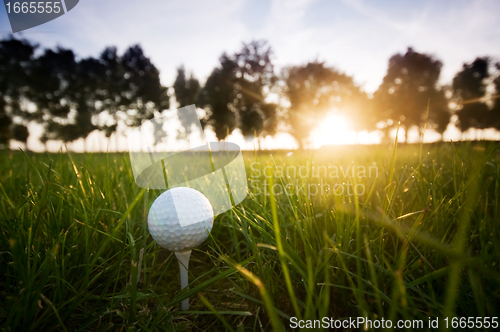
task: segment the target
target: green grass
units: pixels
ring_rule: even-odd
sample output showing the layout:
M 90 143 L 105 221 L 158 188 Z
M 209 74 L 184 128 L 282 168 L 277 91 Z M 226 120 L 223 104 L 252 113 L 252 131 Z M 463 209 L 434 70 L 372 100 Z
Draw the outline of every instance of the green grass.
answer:
M 252 331 L 289 329 L 288 318 L 317 319 L 326 316 L 339 319 L 359 316 L 390 319 L 422 319 L 427 322 L 428 317 L 498 317 L 500 309 L 500 235 L 500 149 L 492 142 L 411 146 L 364 146 L 346 147 L 287 155 L 283 152 L 244 153 L 248 177 L 257 176 L 250 164 L 261 173 L 250 189 L 250 194 L 242 204 L 216 218 L 211 236 L 191 257 L 189 290 L 180 291 L 178 267 L 174 255 L 160 248 L 152 241 L 147 229 L 147 210 L 160 192 L 136 187 L 126 154 L 24 154 L 20 152 L 0 152 L 0 326 L 1 330 L 72 331 L 136 330 L 149 331 Z M 344 166 L 367 166 L 378 166 L 378 177 L 364 178 L 316 176 L 264 176 L 274 174 L 277 166 Z M 363 195 L 306 194 L 300 191 L 288 195 L 257 195 L 258 191 L 274 185 L 315 185 L 322 180 L 330 184 L 353 182 L 366 187 Z M 191 312 L 180 312 L 180 302 L 189 295 L 191 303 Z

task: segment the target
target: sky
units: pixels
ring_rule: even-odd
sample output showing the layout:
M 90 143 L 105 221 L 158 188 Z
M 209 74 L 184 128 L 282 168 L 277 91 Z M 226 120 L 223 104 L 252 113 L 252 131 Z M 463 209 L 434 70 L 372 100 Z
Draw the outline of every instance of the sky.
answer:
M 397 53 L 404 53 L 410 45 L 417 51 L 431 54 L 443 62 L 440 82 L 447 85 L 465 62 L 471 62 L 478 56 L 500 57 L 500 1 L 488 0 L 471 1 L 457 0 L 390 1 L 378 0 L 219 0 L 211 1 L 195 0 L 173 1 L 143 0 L 81 0 L 74 9 L 55 20 L 20 33 L 16 33 L 16 37 L 23 37 L 37 42 L 43 47 L 61 46 L 73 49 L 80 57 L 96 56 L 107 46 L 117 46 L 121 53 L 130 45 L 140 44 L 161 73 L 162 85 L 172 86 L 177 67 L 183 65 L 203 82 L 217 64 L 219 56 L 224 52 L 234 52 L 241 48 L 242 43 L 260 39 L 266 39 L 274 51 L 273 60 L 277 70 L 286 65 L 301 64 L 317 59 L 337 68 L 349 75 L 368 92 L 376 91 L 385 74 L 389 57 Z M 0 8 L 0 37 L 7 37 L 11 32 L 5 8 Z

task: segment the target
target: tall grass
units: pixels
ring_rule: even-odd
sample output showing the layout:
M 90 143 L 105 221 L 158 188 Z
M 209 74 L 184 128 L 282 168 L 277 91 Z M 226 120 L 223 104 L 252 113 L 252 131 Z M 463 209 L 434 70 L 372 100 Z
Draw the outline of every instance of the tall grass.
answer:
M 216 218 L 211 236 L 192 256 L 190 266 L 190 287 L 180 292 L 177 264 L 173 255 L 157 246 L 149 236 L 146 220 L 149 207 L 160 192 L 136 187 L 126 154 L 24 154 L 20 152 L 2 152 L 0 156 L 0 327 L 4 330 L 65 330 L 69 331 L 137 329 L 142 330 L 260 331 L 289 329 L 289 317 L 316 319 L 326 316 L 339 319 L 358 316 L 392 319 L 423 319 L 450 316 L 499 316 L 500 281 L 499 260 L 500 149 L 493 142 L 397 147 L 346 147 L 287 155 L 281 152 L 245 153 L 248 177 L 252 180 L 247 199 L 237 207 Z M 274 185 L 287 187 L 322 183 L 361 184 L 365 189 L 362 195 L 336 195 L 331 191 L 313 195 L 291 189 L 288 195 L 270 191 Z M 374 166 L 378 166 L 378 177 L 330 177 L 326 174 L 313 174 L 313 166 Z M 306 176 L 278 174 L 279 166 L 300 166 L 310 169 Z M 179 312 L 180 302 L 190 295 L 192 312 Z

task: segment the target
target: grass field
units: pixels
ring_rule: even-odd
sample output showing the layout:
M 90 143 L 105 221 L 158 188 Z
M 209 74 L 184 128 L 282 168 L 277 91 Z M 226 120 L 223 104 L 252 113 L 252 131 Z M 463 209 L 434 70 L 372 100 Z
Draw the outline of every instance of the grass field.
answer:
M 427 322 L 429 317 L 497 317 L 500 313 L 500 210 L 500 149 L 494 141 L 450 144 L 340 147 L 310 152 L 246 152 L 247 174 L 251 184 L 249 195 L 243 203 L 216 218 L 211 236 L 191 257 L 189 290 L 180 292 L 178 264 L 173 254 L 162 249 L 153 242 L 147 230 L 147 211 L 160 191 L 142 189 L 135 185 L 127 154 L 25 154 L 18 152 L 0 152 L 0 326 L 2 330 L 71 331 L 137 330 L 146 331 L 264 331 L 289 329 L 289 318 L 316 319 L 326 316 L 338 319 L 361 316 L 373 319 L 421 319 Z M 326 166 L 376 167 L 379 173 L 364 177 L 345 173 L 335 177 Z M 351 193 L 314 192 L 320 182 L 351 187 Z M 302 174 L 276 174 L 276 166 L 296 167 Z M 191 312 L 180 312 L 180 301 L 190 296 Z M 353 185 L 358 185 L 358 194 L 352 194 Z M 294 188 L 282 195 L 280 188 Z M 312 190 L 294 190 L 301 186 Z

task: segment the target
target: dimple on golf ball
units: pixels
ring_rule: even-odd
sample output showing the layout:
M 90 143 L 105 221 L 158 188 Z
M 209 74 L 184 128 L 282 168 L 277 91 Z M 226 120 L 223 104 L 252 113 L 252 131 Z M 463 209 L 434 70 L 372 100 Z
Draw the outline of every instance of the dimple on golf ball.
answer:
M 213 226 L 214 215 L 212 207 L 208 199 L 201 193 L 195 189 L 184 187 L 177 187 L 169 190 L 163 193 L 153 202 L 148 215 L 148 225 L 149 231 L 154 240 L 162 247 L 172 251 L 186 251 L 194 248 L 200 245 L 207 237 Z

